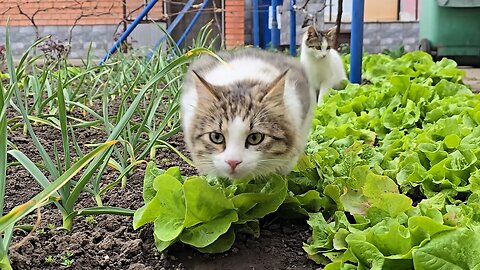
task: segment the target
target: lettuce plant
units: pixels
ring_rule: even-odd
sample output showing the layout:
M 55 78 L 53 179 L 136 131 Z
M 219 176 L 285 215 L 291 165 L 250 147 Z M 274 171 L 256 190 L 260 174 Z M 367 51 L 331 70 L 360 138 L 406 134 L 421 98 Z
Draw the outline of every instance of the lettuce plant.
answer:
M 258 221 L 267 214 L 275 212 L 290 217 L 307 217 L 313 236 L 303 246 L 310 258 L 330 269 L 480 269 L 480 99 L 480 95 L 476 95 L 461 82 L 465 72 L 456 68 L 456 62 L 446 59 L 436 62 L 426 53 L 412 52 L 395 59 L 383 54 L 364 56 L 364 78 L 372 83 L 361 85 L 350 84 L 343 90 L 333 92 L 315 112 L 313 127 L 306 150 L 291 173 L 285 177 L 273 176 L 248 182 L 229 183 L 219 179 L 196 176 L 182 177 L 177 168 L 161 171 L 152 163 L 148 165 L 144 185 L 144 206 L 136 211 L 134 218 L 134 228 L 153 222 L 157 249 L 163 250 L 175 242 L 184 242 L 203 252 L 223 252 L 231 247 L 237 233 L 246 231 L 258 236 L 259 232 Z
M 320 263 L 326 265 L 325 269 L 479 269 L 478 247 L 480 214 L 479 202 L 480 150 L 479 144 L 480 126 L 480 96 L 475 94 L 461 82 L 465 72 L 456 68 L 455 62 L 445 59 L 434 63 L 430 56 L 421 52 L 413 52 L 396 59 L 383 55 L 367 55 L 364 59 L 364 76 L 373 84 L 359 85 L 350 85 L 328 97 L 323 105 L 317 108 L 314 121 L 314 128 L 308 144 L 306 161 L 302 162 L 301 174 L 317 181 L 317 190 L 328 199 L 330 205 L 319 212 L 310 214 L 309 223 L 312 228 L 313 238 L 303 246 L 311 258 Z
M 275 176 L 236 183 L 229 183 L 220 179 L 210 179 L 198 176 L 188 177 L 182 177 L 178 167 L 173 167 L 165 171 L 158 169 L 154 163 L 150 162 L 147 167 L 145 174 L 143 191 L 145 204 L 135 212 L 133 225 L 135 229 L 153 221 L 155 242 L 157 249 L 161 251 L 176 242 L 182 242 L 198 249 L 203 252 L 210 253 L 222 252 L 230 249 L 234 242 L 236 230 L 247 231 L 257 235 L 258 229 L 258 220 L 268 214 L 276 211 L 283 202 L 287 193 L 287 184 L 285 179 L 279 176 Z

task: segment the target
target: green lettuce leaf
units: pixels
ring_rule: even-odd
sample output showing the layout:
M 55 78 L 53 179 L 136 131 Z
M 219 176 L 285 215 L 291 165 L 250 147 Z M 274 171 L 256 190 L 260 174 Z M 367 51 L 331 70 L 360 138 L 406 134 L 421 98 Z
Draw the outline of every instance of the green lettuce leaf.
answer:
M 415 269 L 420 270 L 435 270 L 440 269 L 445 270 L 476 269 L 480 269 L 480 234 L 467 228 L 459 228 L 459 229 L 447 231 L 434 235 L 430 241 L 424 245 L 413 250 L 413 261 Z

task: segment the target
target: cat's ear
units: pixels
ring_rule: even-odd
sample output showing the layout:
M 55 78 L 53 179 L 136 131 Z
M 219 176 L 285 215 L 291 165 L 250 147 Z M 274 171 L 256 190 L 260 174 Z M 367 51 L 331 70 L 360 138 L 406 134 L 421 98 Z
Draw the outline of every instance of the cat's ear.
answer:
M 333 27 L 324 31 L 322 31 L 322 33 L 328 40 L 333 41 L 335 39 L 336 33 L 336 27 Z
M 219 100 L 219 98 L 218 94 L 213 85 L 212 85 L 208 82 L 194 70 L 192 70 L 195 83 L 195 87 L 199 98 L 211 99 L 215 100 Z
M 310 39 L 310 37 L 314 37 L 318 36 L 318 34 L 314 26 L 309 26 L 307 29 L 307 34 Z
M 284 91 L 287 78 L 287 75 L 289 70 L 288 69 L 285 71 L 273 81 L 267 89 L 266 93 L 262 100 L 266 99 L 277 98 L 283 98 Z

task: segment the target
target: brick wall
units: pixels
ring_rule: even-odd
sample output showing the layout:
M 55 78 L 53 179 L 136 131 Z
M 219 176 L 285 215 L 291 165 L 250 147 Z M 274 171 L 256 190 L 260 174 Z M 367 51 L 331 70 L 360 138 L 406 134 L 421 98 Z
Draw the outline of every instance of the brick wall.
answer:
M 128 20 L 133 20 L 138 16 L 145 6 L 145 0 L 126 0 L 127 16 Z M 151 10 L 150 10 L 145 19 L 150 20 L 159 20 L 163 19 L 164 16 L 163 11 L 163 4 L 161 0 L 159 0 Z M 148 3 L 151 0 L 147 0 Z
M 245 6 L 244 0 L 225 0 L 225 43 L 227 47 L 234 47 L 239 45 L 243 45 L 245 40 L 244 33 L 245 16 L 244 11 L 245 9 L 244 4 Z
M 70 25 L 76 24 L 79 25 L 115 25 L 121 22 L 123 15 L 123 1 L 119 0 L 23 0 L 0 0 L 0 26 L 5 26 L 8 17 L 10 20 L 10 26 L 32 26 L 31 18 L 37 26 Z M 149 14 L 151 19 L 157 19 L 162 17 L 163 10 L 161 1 L 160 0 Z M 127 14 L 144 4 L 144 0 L 127 0 Z M 132 13 L 129 17 L 136 16 L 143 8 Z
M 36 37 L 52 34 L 55 38 L 66 40 L 72 25 L 78 25 L 74 32 L 76 37 L 72 43 L 92 40 L 99 49 L 110 45 L 109 41 L 112 39 L 115 31 L 122 31 L 122 27 L 117 28 L 124 16 L 123 3 L 126 2 L 126 9 L 127 19 L 132 20 L 140 13 L 144 6 L 144 0 L 23 0 L 0 0 L 0 38 L 4 31 L 8 17 L 12 36 L 12 40 L 18 35 L 17 44 L 19 53 L 27 44 L 29 45 Z M 245 0 L 225 0 L 225 45 L 230 48 L 243 45 L 245 41 Z M 147 20 L 164 20 L 163 1 L 159 0 L 154 8 L 149 12 Z M 108 40 L 97 42 L 90 35 L 93 30 L 108 34 Z M 22 30 L 22 35 L 13 33 Z M 85 35 L 84 39 L 78 38 Z M 182 2 L 187 0 L 177 0 Z M 32 35 L 30 39 L 26 37 Z M 104 27 L 113 27 L 108 29 Z

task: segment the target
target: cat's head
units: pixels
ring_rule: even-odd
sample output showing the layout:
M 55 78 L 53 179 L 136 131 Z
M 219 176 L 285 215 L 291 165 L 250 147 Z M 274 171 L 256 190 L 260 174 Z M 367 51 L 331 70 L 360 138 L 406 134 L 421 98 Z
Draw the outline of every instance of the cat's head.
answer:
M 304 34 L 303 38 L 303 42 L 306 48 L 305 48 L 308 52 L 313 54 L 317 58 L 321 58 L 325 57 L 328 53 L 332 46 L 333 40 L 333 36 L 334 34 L 332 30 L 328 30 L 323 32 L 321 31 L 317 31 L 314 26 L 309 26 Z
M 298 131 L 288 118 L 284 100 L 284 90 L 288 72 L 283 73 L 270 83 L 255 81 L 240 81 L 231 85 L 221 86 L 212 85 L 194 71 L 190 71 L 187 77 L 194 82 L 196 101 L 191 107 L 190 115 L 186 115 L 189 119 L 185 118 L 184 127 L 185 139 L 195 165 L 200 173 L 234 179 L 264 175 L 281 170 L 293 159 L 296 151 L 298 138 Z M 192 96 L 185 98 L 184 108 L 192 100 Z

